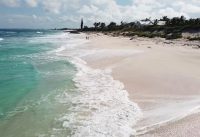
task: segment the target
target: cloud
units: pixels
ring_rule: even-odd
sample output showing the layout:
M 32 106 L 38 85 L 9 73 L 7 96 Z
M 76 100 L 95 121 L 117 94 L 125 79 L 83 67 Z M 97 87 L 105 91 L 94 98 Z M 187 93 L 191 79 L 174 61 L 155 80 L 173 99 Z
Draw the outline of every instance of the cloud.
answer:
M 76 12 L 77 9 L 80 8 L 81 4 L 80 3 L 81 0 L 40 0 L 40 2 L 42 5 L 43 9 L 47 12 L 56 14 L 60 14 L 62 11 L 66 11 L 65 12 L 70 9 L 72 9 L 74 10 L 70 12 Z
M 66 25 L 65 21 L 68 23 L 70 22 L 72 26 L 79 26 L 80 20 L 82 18 L 84 18 L 84 22 L 88 25 L 92 25 L 95 21 L 102 21 L 108 23 L 111 21 L 119 22 L 124 21 L 128 22 L 138 20 L 149 17 L 158 18 L 163 16 L 167 16 L 171 17 L 184 15 L 186 17 L 200 17 L 200 0 L 166 0 L 129 0 L 128 4 L 123 4 L 127 1 L 123 0 L 0 0 L 0 5 L 12 7 L 18 7 L 23 8 L 24 4 L 30 7 L 30 12 L 32 7 L 36 7 L 44 10 L 45 12 L 36 13 L 37 15 L 48 16 L 49 20 L 53 23 L 59 25 L 59 23 Z M 45 20 L 47 21 L 48 19 L 45 16 Z M 34 14 L 31 11 L 30 15 Z M 29 13 L 28 9 L 26 13 Z M 36 18 L 32 16 L 32 19 Z M 37 21 L 39 18 L 37 16 Z
M 35 19 L 36 21 L 37 17 L 35 14 L 34 14 L 32 15 L 33 19 Z
M 45 11 L 50 12 L 57 14 L 59 14 L 62 6 L 62 1 L 52 0 L 45 0 L 41 3 L 43 4 L 43 9 L 44 7 Z
M 58 14 L 59 12 L 61 16 L 65 16 L 65 19 L 69 16 L 68 19 L 72 22 L 76 22 L 79 23 L 81 17 L 83 17 L 85 21 L 86 22 L 91 25 L 94 22 L 102 21 L 108 23 L 111 21 L 114 21 L 118 23 L 122 21 L 127 21 L 127 22 L 131 21 L 138 20 L 148 17 L 157 18 L 164 16 L 168 16 L 171 17 L 184 15 L 186 17 L 190 17 L 196 14 L 200 13 L 200 1 L 196 0 L 176 0 L 176 3 L 174 3 L 174 0 L 134 0 L 128 5 L 121 5 L 116 2 L 116 0 L 60 0 L 58 1 L 54 0 L 43 0 L 44 8 L 46 11 Z M 64 15 L 68 14 L 70 15 Z
M 1 0 L 0 3 L 0 5 L 4 5 L 10 7 L 19 7 L 20 5 L 20 0 Z
M 120 5 L 114 0 L 90 0 L 88 3 L 81 7 L 81 8 L 78 12 L 83 15 L 87 17 L 95 19 L 96 21 L 100 20 L 108 22 L 110 21 L 114 21 L 119 22 L 123 20 L 124 21 L 132 21 L 142 19 L 147 17 L 158 18 L 162 17 L 163 16 L 168 16 L 170 17 L 179 16 L 183 15 L 187 17 L 191 17 L 195 15 L 200 15 L 200 1 L 198 0 L 176 0 L 176 2 L 173 1 L 175 0 L 167 0 L 169 1 L 163 0 L 132 0 L 132 3 L 128 5 Z M 95 6 L 95 9 L 91 7 Z
M 199 13 L 200 16 L 200 2 L 199 0 L 199 5 L 197 1 L 196 4 L 191 2 L 192 3 L 187 3 L 187 4 L 182 1 L 180 1 L 178 2 L 174 4 L 173 3 L 174 8 L 179 9 L 181 9 L 179 10 L 185 13 L 191 14 L 195 13 Z
M 79 20 L 80 22 L 79 17 L 69 16 L 63 16 L 58 19 L 62 22 L 74 22 L 72 23 L 76 22 L 79 22 Z
M 113 21 L 117 21 L 121 20 L 122 16 L 122 12 L 119 5 L 113 0 L 108 0 L 110 1 L 104 0 L 90 0 L 87 4 L 83 5 L 78 12 L 80 14 L 86 18 L 89 22 L 99 21 L 110 22 L 111 20 Z
M 91 14 L 98 11 L 98 8 L 97 7 L 93 5 L 88 5 L 90 6 L 86 5 L 82 5 L 84 6 L 78 11 L 78 13 L 83 14 Z
M 31 7 L 37 7 L 38 3 L 38 1 L 36 0 L 25 0 L 26 4 Z
M 45 16 L 37 16 L 33 14 L 33 15 L 14 14 L 10 15 L 2 14 L 0 13 L 1 18 L 3 18 L 4 19 L 0 21 L 0 27 L 3 28 L 14 28 L 12 27 L 17 28 L 53 28 L 59 26 L 58 22 L 57 21 L 55 22 L 51 22 L 55 19 L 51 19 L 51 17 Z

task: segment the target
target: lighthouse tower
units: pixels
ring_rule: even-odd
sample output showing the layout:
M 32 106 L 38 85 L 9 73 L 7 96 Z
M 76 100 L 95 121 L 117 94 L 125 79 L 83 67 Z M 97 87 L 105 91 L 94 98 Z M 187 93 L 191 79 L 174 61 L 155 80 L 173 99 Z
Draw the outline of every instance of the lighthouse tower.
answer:
M 81 31 L 83 28 L 83 19 L 81 19 Z

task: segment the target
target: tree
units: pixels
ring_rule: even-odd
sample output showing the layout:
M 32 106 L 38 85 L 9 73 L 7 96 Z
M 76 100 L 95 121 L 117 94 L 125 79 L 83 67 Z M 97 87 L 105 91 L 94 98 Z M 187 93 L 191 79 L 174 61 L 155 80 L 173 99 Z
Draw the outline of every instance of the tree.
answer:
M 122 29 L 130 27 L 128 23 L 126 22 L 121 21 L 120 28 Z
M 183 15 L 182 17 L 181 15 L 180 20 L 185 21 L 186 19 Z
M 161 21 L 165 21 L 165 25 L 169 25 L 170 24 L 170 20 L 167 16 L 163 16 L 160 20 Z
M 162 19 L 159 20 L 163 21 L 168 21 L 170 19 L 166 16 L 163 16 Z
M 136 28 L 137 27 L 136 22 L 131 22 L 127 24 L 129 25 L 128 26 L 131 28 Z
M 100 23 L 101 22 L 96 22 L 92 25 L 94 25 L 95 29 L 99 27 Z
M 106 27 L 106 24 L 102 22 L 100 25 L 100 28 L 103 29 Z
M 122 21 L 121 20 L 121 25 L 119 26 L 123 26 L 122 27 L 127 25 L 127 23 Z
M 145 22 L 150 22 L 148 23 L 153 25 L 155 23 L 151 20 L 151 16 L 150 18 L 147 18 L 140 21 Z
M 115 22 L 112 22 L 107 26 L 109 30 L 110 28 L 111 30 L 116 28 L 116 26 L 117 26 Z
M 156 25 L 154 26 L 158 25 L 158 19 L 155 19 L 153 23 L 153 25 Z

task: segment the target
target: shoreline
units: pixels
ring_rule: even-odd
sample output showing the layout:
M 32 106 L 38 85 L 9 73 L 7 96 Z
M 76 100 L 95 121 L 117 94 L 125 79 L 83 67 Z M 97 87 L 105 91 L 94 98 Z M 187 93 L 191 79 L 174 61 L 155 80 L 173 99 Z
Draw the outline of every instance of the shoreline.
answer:
M 125 89 L 129 92 L 129 96 L 132 101 L 138 104 L 144 114 L 144 118 L 140 120 L 134 128 L 139 129 L 144 128 L 146 126 L 168 120 L 173 117 L 178 118 L 185 114 L 192 108 L 198 106 L 199 102 L 198 100 L 200 95 L 200 91 L 196 91 L 200 88 L 199 84 L 200 80 L 200 74 L 198 71 L 198 65 L 200 68 L 200 61 L 198 60 L 200 51 L 191 47 L 183 46 L 189 43 L 185 41 L 168 41 L 161 39 L 135 38 L 133 39 L 121 37 L 113 37 L 100 34 L 87 34 L 90 38 L 89 48 L 95 50 L 95 53 L 82 58 L 93 68 L 108 69 L 112 70 L 112 75 L 115 79 L 120 81 L 125 85 Z M 173 122 L 160 127 L 160 125 L 156 126 L 152 131 L 142 131 L 147 133 L 141 136 L 162 136 L 166 134 L 166 132 L 161 132 L 161 130 L 167 131 L 169 133 L 181 132 L 182 128 L 176 132 L 173 128 L 169 131 L 170 127 L 176 126 L 176 128 L 182 120 L 190 116 L 190 115 L 180 119 L 178 119 Z M 176 87 L 172 85 L 176 83 Z M 157 116 L 153 115 L 157 113 Z

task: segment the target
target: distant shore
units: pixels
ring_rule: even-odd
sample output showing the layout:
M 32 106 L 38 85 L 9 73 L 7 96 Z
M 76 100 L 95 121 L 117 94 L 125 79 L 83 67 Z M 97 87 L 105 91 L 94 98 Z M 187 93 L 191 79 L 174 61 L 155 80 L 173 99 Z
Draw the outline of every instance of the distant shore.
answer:
M 156 137 L 160 136 L 165 137 L 174 136 L 172 137 L 185 136 L 200 136 L 199 127 L 200 116 L 198 113 L 199 109 L 200 87 L 200 58 L 199 41 L 189 41 L 184 39 L 174 40 L 166 40 L 162 38 L 155 38 L 129 37 L 121 37 L 123 36 L 114 37 L 98 33 L 87 33 L 90 39 L 89 45 L 85 48 L 92 50 L 96 50 L 99 52 L 92 53 L 82 58 L 92 67 L 100 69 L 111 69 L 113 77 L 117 80 L 119 80 L 124 83 L 125 89 L 129 92 L 129 96 L 132 101 L 138 104 L 142 111 L 143 116 L 133 128 L 136 129 L 138 136 L 151 137 Z

